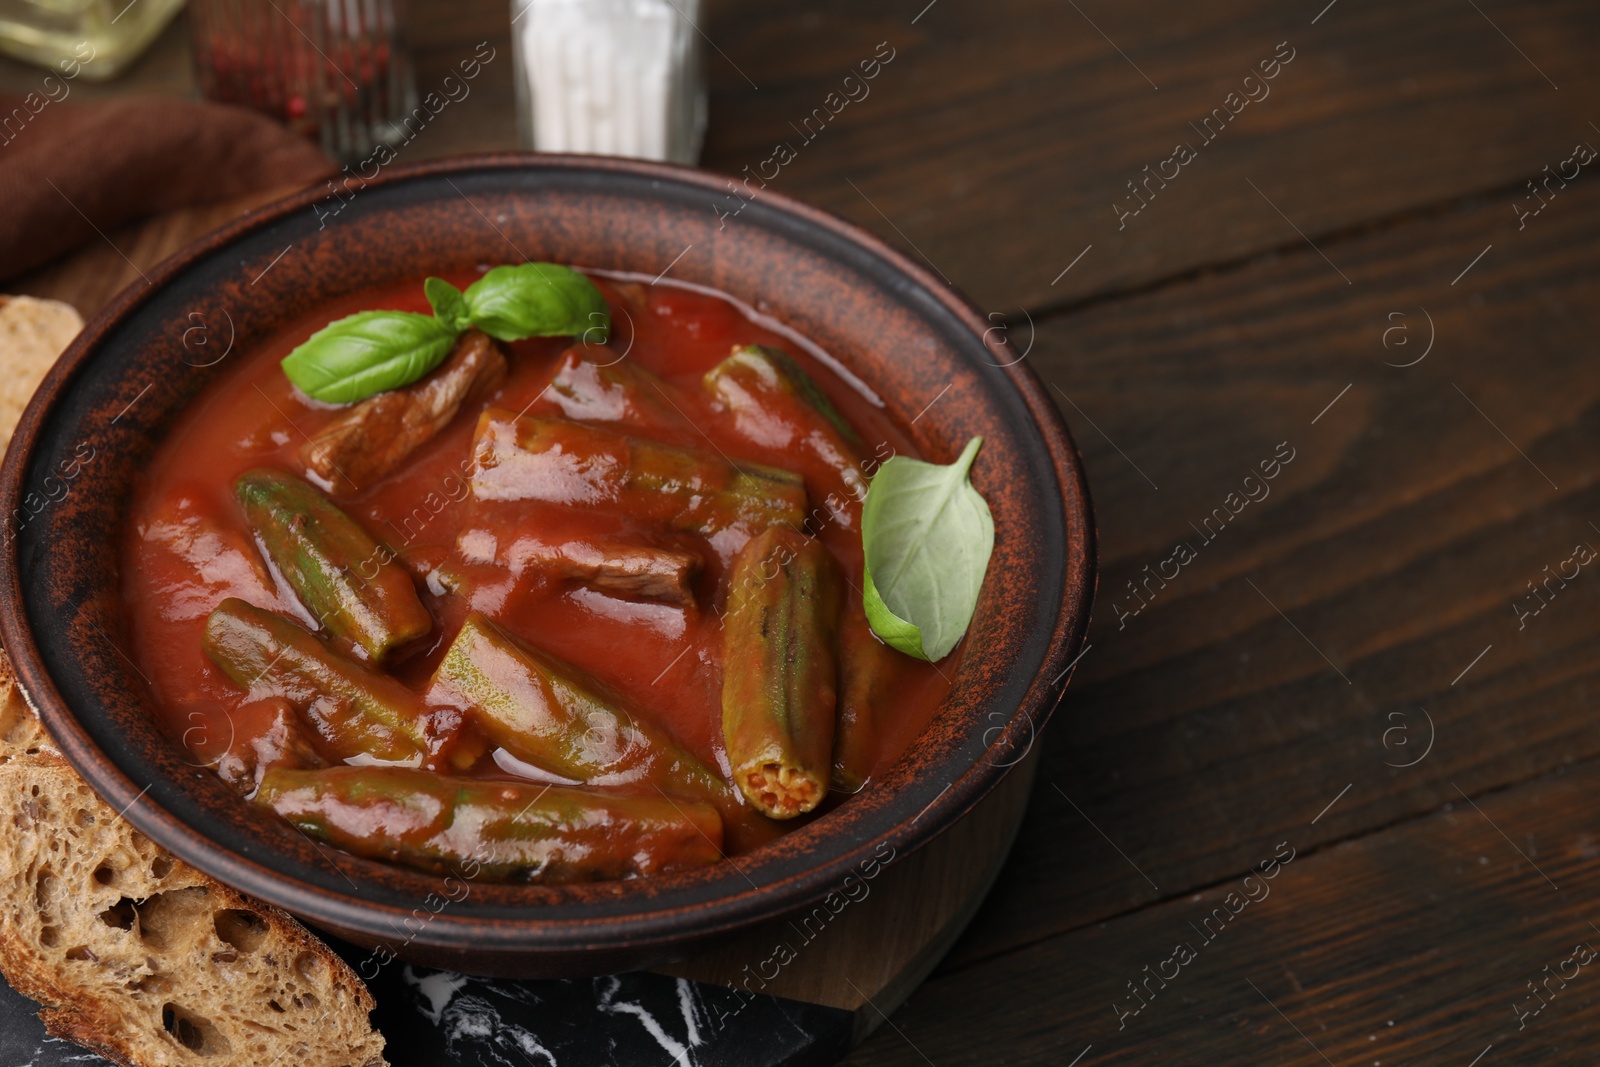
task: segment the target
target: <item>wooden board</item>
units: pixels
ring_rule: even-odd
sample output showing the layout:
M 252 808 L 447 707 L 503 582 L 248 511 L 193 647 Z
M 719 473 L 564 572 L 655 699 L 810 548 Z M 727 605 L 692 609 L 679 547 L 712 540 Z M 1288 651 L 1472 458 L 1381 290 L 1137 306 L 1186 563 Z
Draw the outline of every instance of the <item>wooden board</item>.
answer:
M 804 917 L 772 923 L 742 935 L 719 949 L 663 972 L 704 982 L 760 990 L 767 994 L 854 1012 L 858 1040 L 877 1028 L 929 974 L 970 921 L 993 884 L 1018 832 L 1039 759 L 1032 749 L 1001 784 L 969 814 L 925 848 L 891 865 L 869 883 L 848 887 L 850 903 L 831 916 L 825 909 L 814 924 Z M 752 972 L 764 973 L 763 961 L 788 958 L 777 946 L 789 947 L 794 957 L 771 981 L 750 984 Z
M 294 191 L 294 187 L 263 191 L 250 196 L 218 204 L 174 211 L 111 231 L 104 238 L 25 277 L 1 286 L 5 291 L 58 300 L 71 304 L 87 319 L 125 287 L 144 282 L 147 271 L 200 236 L 247 211 Z
M 1520 232 L 1505 199 L 1322 247 L 1354 285 L 1308 249 L 1041 324 L 1030 361 L 1051 387 L 1084 448 L 1101 532 L 1102 574 L 1088 652 L 1048 735 L 1034 806 L 995 898 L 951 962 L 954 966 L 1230 877 L 1349 783 L 1352 791 L 1299 841 L 1308 847 L 1386 826 L 1456 798 L 1502 787 L 1600 753 L 1600 726 L 1591 697 L 1599 680 L 1600 587 L 1587 571 L 1521 630 L 1513 605 L 1582 541 L 1600 550 L 1599 377 L 1595 372 L 1600 183 L 1579 180 Z M 1297 450 L 1262 502 L 1249 504 L 1208 544 L 1195 529 L 1283 441 Z M 1167 559 L 1182 540 L 1198 555 L 1121 630 L 1115 605 L 1139 606 L 1127 585 Z

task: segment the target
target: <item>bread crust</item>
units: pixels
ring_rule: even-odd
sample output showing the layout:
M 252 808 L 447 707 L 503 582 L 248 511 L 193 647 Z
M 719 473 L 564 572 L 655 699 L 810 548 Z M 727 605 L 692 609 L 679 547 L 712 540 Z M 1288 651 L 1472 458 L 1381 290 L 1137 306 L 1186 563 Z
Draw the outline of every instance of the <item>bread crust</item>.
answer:
M 84 321 L 74 308 L 62 302 L 23 296 L 0 296 L 0 452 L 6 446 L 23 409 L 40 382 L 62 352 L 82 328 Z
M 0 650 L 0 971 L 17 991 L 43 1004 L 39 1016 L 51 1034 L 76 1043 L 124 1067 L 263 1067 L 278 1061 L 311 1067 L 380 1067 L 384 1042 L 367 1021 L 374 1000 L 356 974 L 303 926 L 278 909 L 251 900 L 173 857 L 125 822 L 88 787 L 58 752 L 25 703 L 4 653 Z
M 15 679 L 8 656 L 0 648 L 0 765 L 17 758 L 42 754 L 60 755 L 54 742 L 26 700 L 25 694 Z

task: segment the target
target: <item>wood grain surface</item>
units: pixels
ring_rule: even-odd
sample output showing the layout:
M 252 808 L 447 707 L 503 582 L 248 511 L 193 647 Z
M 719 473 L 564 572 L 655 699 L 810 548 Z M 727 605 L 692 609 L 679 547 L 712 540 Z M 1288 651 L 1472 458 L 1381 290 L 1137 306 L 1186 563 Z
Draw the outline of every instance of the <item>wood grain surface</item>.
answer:
M 66 302 L 77 308 L 86 318 L 128 285 L 147 284 L 147 271 L 201 235 L 250 210 L 296 190 L 287 188 L 265 190 L 236 200 L 170 212 L 142 222 L 117 228 L 77 253 L 63 258 L 6 286 L 7 291 Z
M 772 185 L 811 200 L 919 253 L 990 311 L 1034 310 L 1151 282 L 1299 241 L 1295 227 L 1314 237 L 1466 194 L 1520 183 L 1585 136 L 1595 81 L 1587 55 L 1598 13 L 1583 2 L 1481 3 L 1435 0 L 1396 5 L 1342 1 L 1311 25 L 1326 2 L 1096 3 L 1014 0 L 998 5 L 939 1 L 909 25 L 926 0 L 863 16 L 859 4 L 830 0 L 822 4 L 716 6 L 710 31 L 729 58 L 711 57 L 717 123 L 708 144 L 707 165 L 733 174 L 766 158 L 775 140 L 801 141 L 793 129 L 879 40 L 899 50 L 860 105 L 850 104 Z M 1195 128 L 1269 58 L 1282 41 L 1295 57 L 1207 144 Z M 1119 230 L 1114 204 L 1138 205 L 1126 188 L 1171 155 L 1181 141 L 1198 154 L 1166 188 L 1152 182 L 1148 207 Z M 1531 54 L 1561 88 L 1556 90 L 1515 49 Z M 736 63 L 760 85 L 754 92 L 729 65 Z M 1095 246 L 1068 274 L 1060 274 L 1090 243 Z
M 1401 6 L 1340 0 L 1313 24 L 1324 3 L 1286 5 L 1260 0 L 1184 5 L 1147 0 L 1117 6 L 1010 0 L 998 5 L 919 0 L 866 10 L 843 0 L 758 4 L 713 0 L 704 17 L 713 114 L 703 165 L 728 175 L 760 174 L 778 142 L 788 141 L 797 157 L 771 180 L 771 188 L 828 208 L 922 257 L 989 311 L 1008 314 L 1062 307 L 1300 242 L 1390 219 L 1464 195 L 1510 189 L 1560 161 L 1600 116 L 1586 104 L 1600 87 L 1587 56 L 1600 16 L 1585 0 L 1543 0 L 1536 4 L 1426 0 Z M 498 0 L 434 1 L 412 4 L 418 89 L 434 88 L 483 40 L 497 50 L 465 100 L 451 106 L 399 155 L 401 160 L 516 147 L 508 5 Z M 133 72 L 133 85 L 166 94 L 194 92 L 181 17 Z M 1138 206 L 1127 186 L 1157 172 L 1181 140 L 1198 153 L 1170 183 L 1139 187 L 1150 204 L 1120 228 L 1114 205 Z M 894 53 L 875 78 L 854 90 L 843 82 L 882 42 Z M 0 59 L 0 91 L 35 88 L 39 71 Z M 1243 84 L 1285 41 L 1294 58 L 1261 88 Z M 1215 109 L 1241 108 L 1208 143 L 1195 128 Z M 73 88 L 85 100 L 130 88 L 127 82 Z M 818 108 L 838 116 L 803 125 Z
M 1600 957 L 1578 966 L 1573 949 L 1600 951 L 1593 904 L 1600 887 L 1594 817 L 1600 813 L 1600 767 L 1590 763 L 1473 801 L 1458 795 L 1435 814 L 1356 840 L 1316 849 L 1301 846 L 1321 805 L 1289 812 L 1297 825 L 1252 857 L 1252 865 L 1219 885 L 927 982 L 893 1021 L 846 1062 L 855 1065 L 993 1064 L 1092 1067 L 1115 1064 L 1276 1064 L 1380 1067 L 1384 1064 L 1519 1067 L 1593 1063 L 1600 1022 Z M 1270 878 L 1245 876 L 1257 864 L 1293 854 Z
M 1300 840 L 1310 846 L 1392 823 L 1477 791 L 1496 789 L 1600 752 L 1600 727 L 1590 695 L 1599 681 L 1600 589 L 1583 573 L 1535 616 L 1520 618 L 1512 605 L 1537 606 L 1528 589 L 1587 543 L 1600 550 L 1600 471 L 1594 463 L 1600 394 L 1592 347 L 1600 316 L 1592 296 L 1600 282 L 1600 181 L 1578 181 L 1520 233 L 1501 200 L 1322 247 L 1354 285 L 1309 249 L 1041 323 L 1030 361 L 1062 404 L 1086 456 L 1102 541 L 1101 580 L 1088 651 L 1053 726 L 1022 841 L 983 918 L 955 955 L 963 962 L 1232 875 L 1350 782 L 1351 792 Z M 1144 584 L 1183 542 L 1196 553 L 1171 581 Z M 1268 483 L 1257 468 L 1284 441 L 1296 456 Z M 1259 497 L 1231 516 L 1226 501 L 1253 471 Z M 1451 280 L 1490 243 L 1494 247 L 1456 285 Z M 1196 530 L 1219 507 L 1230 521 Z
M 703 20 L 713 95 L 705 165 L 730 176 L 759 168 L 780 140 L 799 148 L 770 187 L 841 213 L 929 264 L 999 317 L 1015 350 L 1048 382 L 1087 459 L 1099 520 L 1103 571 L 1090 649 L 1038 754 L 1038 775 L 1015 851 L 974 923 L 927 983 L 849 1061 L 855 1064 L 1431 1063 L 1592 1064 L 1599 977 L 1566 961 L 1589 939 L 1600 849 L 1600 723 L 1595 714 L 1600 597 L 1583 550 L 1600 550 L 1600 377 L 1596 371 L 1600 173 L 1553 179 L 1580 141 L 1600 146 L 1593 62 L 1600 11 L 1576 0 L 1172 4 L 921 1 L 886 6 L 712 1 Z M 508 15 L 500 0 L 450 4 L 415 4 L 419 86 L 428 88 L 483 39 L 501 50 L 465 100 L 407 149 L 411 158 L 514 147 Z M 1120 229 L 1114 205 L 1204 119 L 1284 42 L 1295 52 L 1261 99 L 1250 102 Z M 24 289 L 70 298 L 87 313 L 132 274 L 117 252 L 99 247 L 26 281 Z M 191 93 L 181 19 L 126 84 L 82 90 Z M 1284 842 L 1296 857 L 1213 938 L 1195 928 Z M 894 59 L 817 134 L 798 128 L 883 41 Z M 168 251 L 193 219 L 111 235 L 137 264 Z M 1130 991 L 1186 941 L 1195 953 L 1176 978 Z M 38 75 L 0 61 L 0 90 Z

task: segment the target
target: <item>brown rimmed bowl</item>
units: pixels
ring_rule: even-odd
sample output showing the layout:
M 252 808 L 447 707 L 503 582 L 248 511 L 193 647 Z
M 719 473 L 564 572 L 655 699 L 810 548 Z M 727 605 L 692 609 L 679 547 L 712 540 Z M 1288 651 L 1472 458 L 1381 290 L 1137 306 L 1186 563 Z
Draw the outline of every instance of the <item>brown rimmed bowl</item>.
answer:
M 1093 527 L 1081 459 L 1038 379 L 973 306 L 920 266 L 840 219 L 765 190 L 736 213 L 724 179 L 683 168 L 612 159 L 511 154 L 456 159 L 391 170 L 336 199 L 314 189 L 250 214 L 176 254 L 101 310 L 64 354 L 27 408 L 0 470 L 0 515 L 7 516 L 0 565 L 0 633 L 24 688 L 71 763 L 112 806 L 165 848 L 224 882 L 356 942 L 457 971 L 529 977 L 613 972 L 679 959 L 722 936 L 814 903 L 883 855 L 906 855 L 939 834 L 981 800 L 1025 753 L 1057 702 L 1088 622 L 1095 575 Z M 630 881 L 558 886 L 448 885 L 440 878 L 340 854 L 337 864 L 285 822 L 251 808 L 158 728 L 145 683 L 124 653 L 119 544 L 135 476 L 188 401 L 231 365 L 226 357 L 339 294 L 522 258 L 671 277 L 720 289 L 796 328 L 867 382 L 928 458 L 948 462 L 972 434 L 987 441 L 973 477 L 995 514 L 996 549 L 951 692 L 926 732 L 890 771 L 840 808 L 754 852 L 714 867 Z

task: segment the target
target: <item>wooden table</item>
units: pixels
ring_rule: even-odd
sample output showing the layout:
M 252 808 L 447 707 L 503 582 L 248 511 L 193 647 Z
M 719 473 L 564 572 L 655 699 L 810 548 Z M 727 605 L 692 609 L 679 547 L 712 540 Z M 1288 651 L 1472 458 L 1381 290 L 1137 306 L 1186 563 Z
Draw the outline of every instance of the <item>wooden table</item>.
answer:
M 1600 146 L 1599 9 L 1578 0 L 1471 0 L 1149 3 L 936 0 L 877 5 L 783 2 L 710 5 L 712 116 L 705 165 L 736 175 L 787 140 L 798 152 L 771 186 L 832 210 L 920 256 L 989 311 L 1056 395 L 1087 460 L 1100 523 L 1102 580 L 1089 649 L 1046 737 L 1031 809 L 1009 864 L 972 928 L 926 984 L 849 1060 L 853 1064 L 1480 1064 L 1593 1064 L 1600 1025 L 1600 970 L 1583 944 L 1600 947 L 1600 644 L 1599 365 L 1600 175 L 1570 162 L 1579 143 Z M 500 50 L 470 97 L 410 146 L 415 157 L 513 145 L 505 4 L 416 3 L 423 89 L 485 38 Z M 190 91 L 181 23 L 126 81 L 95 92 Z M 894 54 L 869 89 L 807 140 L 799 128 L 882 41 Z M 109 287 L 121 263 L 105 248 L 28 280 L 34 291 L 61 291 L 92 262 Z M 164 250 L 159 236 L 129 254 L 150 261 Z M 37 76 L 7 65 L 0 88 Z

